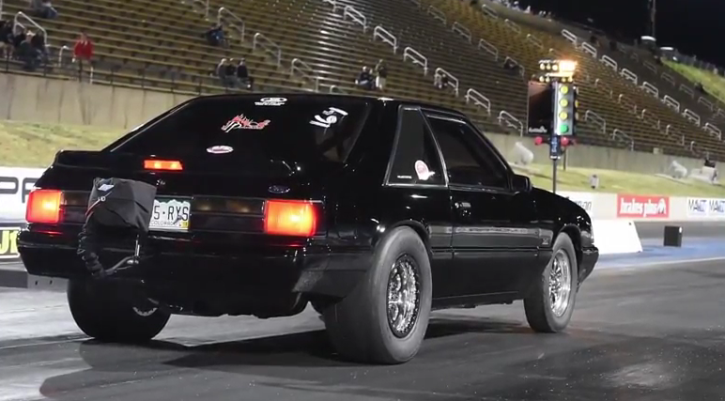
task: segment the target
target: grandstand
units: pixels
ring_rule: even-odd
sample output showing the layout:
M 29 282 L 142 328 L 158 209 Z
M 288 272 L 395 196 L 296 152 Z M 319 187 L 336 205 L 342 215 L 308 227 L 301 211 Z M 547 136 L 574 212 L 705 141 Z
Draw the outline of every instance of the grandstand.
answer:
M 117 0 L 96 0 L 92 3 L 66 0 L 56 6 L 61 15 L 55 20 L 30 19 L 26 0 L 4 0 L 3 16 L 31 29 L 44 30 L 53 52 L 53 69 L 37 73 L 60 79 L 72 79 L 71 49 L 80 29 L 86 30 L 95 43 L 96 63 L 86 82 L 182 93 L 204 94 L 224 91 L 217 77 L 212 76 L 220 58 L 246 58 L 258 92 L 300 91 L 343 93 L 371 93 L 354 86 L 354 80 L 364 64 L 371 67 L 380 59 L 386 59 L 389 71 L 385 96 L 418 99 L 463 110 L 485 130 L 526 135 L 526 83 L 542 58 L 563 57 L 579 61 L 580 111 L 580 143 L 697 158 L 725 159 L 721 127 L 725 126 L 725 113 L 716 97 L 695 91 L 693 84 L 675 70 L 655 60 L 649 52 L 622 44 L 617 52 L 607 47 L 608 39 L 600 37 L 598 46 L 589 42 L 590 33 L 578 27 L 533 16 L 483 0 L 475 6 L 460 0 L 259 0 L 239 2 L 228 0 L 125 0 L 121 8 Z M 229 49 L 207 45 L 201 34 L 218 21 L 223 25 L 230 42 Z M 433 86 L 435 75 L 447 75 L 449 87 L 442 90 Z M 517 71 L 503 68 L 506 61 L 521 67 Z M 25 75 L 14 62 L 4 67 Z

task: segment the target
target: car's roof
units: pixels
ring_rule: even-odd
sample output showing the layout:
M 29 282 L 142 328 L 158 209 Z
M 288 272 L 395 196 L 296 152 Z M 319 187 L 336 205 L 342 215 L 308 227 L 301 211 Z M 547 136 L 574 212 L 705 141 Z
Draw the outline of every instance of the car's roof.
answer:
M 348 99 L 371 100 L 392 107 L 396 107 L 400 105 L 411 105 L 457 115 L 464 116 L 462 112 L 458 110 L 416 100 L 391 98 L 385 96 L 336 94 L 332 93 L 311 93 L 303 92 L 277 93 L 258 92 L 247 94 L 230 94 L 208 95 L 196 98 L 193 100 L 205 98 L 231 99 L 244 99 L 279 98 L 294 99 L 298 100 L 302 98 L 312 98 L 319 99 L 323 98 L 336 99 Z

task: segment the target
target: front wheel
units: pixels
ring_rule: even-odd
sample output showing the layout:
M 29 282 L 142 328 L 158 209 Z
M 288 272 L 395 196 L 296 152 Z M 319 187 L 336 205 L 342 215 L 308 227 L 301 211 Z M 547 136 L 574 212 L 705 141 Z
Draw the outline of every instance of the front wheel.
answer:
M 574 310 L 578 281 L 578 268 L 575 250 L 570 237 L 564 233 L 560 233 L 555 241 L 552 260 L 537 280 L 532 292 L 524 301 L 525 313 L 530 327 L 537 332 L 554 333 L 563 331 L 568 325 Z
M 130 291 L 119 285 L 112 285 L 108 282 L 89 280 L 72 280 L 68 282 L 67 296 L 72 316 L 80 329 L 89 336 L 102 341 L 132 343 L 144 342 L 150 340 L 160 333 L 166 325 L 171 314 L 156 307 L 146 299 L 138 297 L 129 296 Z
M 334 346 L 340 354 L 349 359 L 363 362 L 397 364 L 411 360 L 418 352 L 426 333 L 432 301 L 432 279 L 427 249 L 418 234 L 409 227 L 400 227 L 392 230 L 377 247 L 371 268 L 352 293 L 339 302 L 324 309 L 323 314 L 328 333 Z

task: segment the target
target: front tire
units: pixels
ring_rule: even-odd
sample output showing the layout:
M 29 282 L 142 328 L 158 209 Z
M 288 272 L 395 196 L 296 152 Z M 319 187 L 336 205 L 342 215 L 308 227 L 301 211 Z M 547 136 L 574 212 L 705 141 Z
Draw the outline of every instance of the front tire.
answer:
M 139 343 L 149 341 L 161 332 L 166 325 L 170 317 L 170 313 L 157 308 L 146 299 L 126 296 L 129 292 L 122 286 L 111 285 L 107 282 L 88 280 L 72 280 L 68 282 L 67 297 L 72 316 L 80 329 L 89 336 L 101 341 L 127 343 Z
M 525 313 L 530 327 L 537 332 L 550 333 L 562 332 L 569 324 L 574 309 L 578 283 L 578 267 L 575 250 L 570 237 L 565 233 L 560 233 L 555 241 L 552 259 L 536 282 L 533 291 L 524 301 Z
M 323 314 L 328 333 L 335 348 L 343 356 L 354 361 L 387 364 L 400 364 L 411 360 L 418 353 L 427 329 L 431 307 L 432 293 L 432 279 L 427 249 L 418 234 L 409 227 L 400 227 L 392 230 L 377 246 L 370 269 L 352 293 L 339 302 L 324 309 Z

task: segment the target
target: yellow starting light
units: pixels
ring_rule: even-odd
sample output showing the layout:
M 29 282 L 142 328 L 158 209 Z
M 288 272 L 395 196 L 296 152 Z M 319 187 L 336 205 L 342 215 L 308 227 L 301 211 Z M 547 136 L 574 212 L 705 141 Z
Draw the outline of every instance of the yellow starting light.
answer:
M 562 85 L 561 88 L 561 93 L 565 95 L 569 93 L 569 87 L 566 85 Z
M 568 113 L 564 112 L 562 112 L 559 114 L 559 118 L 563 120 L 567 120 L 569 117 Z
M 557 71 L 559 69 L 557 64 L 553 64 L 555 65 L 552 65 L 552 69 L 553 71 Z
M 560 102 L 560 106 L 563 107 L 568 107 L 569 104 L 567 99 L 562 99 Z
M 540 68 L 542 71 L 546 69 L 546 65 L 543 63 L 541 63 L 540 66 Z

